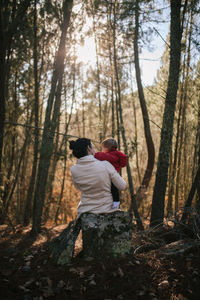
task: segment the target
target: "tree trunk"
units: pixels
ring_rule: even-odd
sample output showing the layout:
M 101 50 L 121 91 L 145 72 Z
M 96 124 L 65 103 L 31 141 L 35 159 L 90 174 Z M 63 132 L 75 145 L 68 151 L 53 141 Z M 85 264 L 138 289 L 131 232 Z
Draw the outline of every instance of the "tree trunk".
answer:
M 118 71 L 117 57 L 116 40 L 116 27 L 116 19 L 115 4 L 113 14 L 114 14 L 113 19 L 114 17 L 113 26 L 113 41 L 114 59 L 114 63 L 115 77 L 117 89 L 118 97 L 118 103 L 120 122 L 120 130 L 122 137 L 124 148 L 125 154 L 128 155 L 128 150 L 125 132 L 123 117 L 122 111 L 121 98 L 121 91 L 119 78 Z M 142 221 L 141 220 L 138 211 L 135 197 L 133 184 L 131 172 L 129 161 L 127 161 L 127 171 L 129 186 L 129 188 L 131 196 L 131 203 L 130 210 L 133 210 L 136 220 L 138 229 L 143 229 Z
M 19 158 L 19 161 L 17 166 L 16 171 L 14 178 L 14 181 L 6 202 L 0 219 L 2 219 L 1 220 L 0 224 L 4 224 L 8 213 L 8 209 L 10 205 L 13 196 L 14 190 L 15 192 L 16 184 L 17 184 L 20 170 L 21 164 L 24 158 L 26 150 L 29 140 L 29 135 L 27 131 L 26 136 L 24 143 L 22 147 L 21 154 Z
M 4 186 L 5 186 L 4 191 L 2 198 L 3 202 L 3 206 L 4 206 L 7 200 L 8 194 L 9 194 L 9 190 L 11 185 L 10 180 L 13 170 L 14 162 L 16 155 L 15 156 L 16 140 L 16 129 L 14 126 L 11 139 L 11 154 L 9 162 L 9 166 L 7 176 L 7 181 Z M 15 75 L 15 85 L 13 99 L 14 97 L 14 113 L 11 114 L 10 119 L 15 122 L 17 123 L 17 105 L 18 107 L 17 98 L 17 72 Z
M 40 158 L 38 168 L 38 172 L 36 184 L 36 188 L 34 197 L 33 218 L 33 224 L 31 233 L 37 235 L 40 231 L 42 212 L 44 203 L 46 187 L 48 172 L 50 164 L 50 160 L 52 156 L 53 148 L 53 143 L 56 125 L 57 118 L 59 113 L 60 105 L 60 99 L 61 95 L 57 93 L 61 90 L 63 73 L 64 73 L 65 46 L 66 42 L 66 35 L 69 24 L 73 1 L 74 0 L 65 0 L 63 3 L 63 20 L 61 36 L 60 43 L 57 55 L 55 62 L 53 75 L 52 78 L 51 88 L 48 100 L 45 119 L 44 128 L 41 145 L 40 152 Z M 52 120 L 51 117 L 53 102 L 54 104 L 54 108 Z
M 144 192 L 148 188 L 149 184 L 152 174 L 154 165 L 155 157 L 155 153 L 154 144 L 152 138 L 150 127 L 148 112 L 145 99 L 141 78 L 139 62 L 138 46 L 139 24 L 139 0 L 136 0 L 135 17 L 135 22 L 134 43 L 134 52 L 135 68 L 137 85 L 141 109 L 143 118 L 144 128 L 146 142 L 148 154 L 148 160 L 147 165 L 144 176 L 142 180 L 142 182 L 138 190 L 137 189 L 136 198 L 137 202 L 141 203 L 144 197 Z
M 32 169 L 31 177 L 28 190 L 27 195 L 25 202 L 24 219 L 23 223 L 25 227 L 26 226 L 28 225 L 30 221 L 31 213 L 32 200 L 34 192 L 36 175 L 37 169 L 37 164 L 39 145 L 39 128 L 38 130 L 39 124 L 39 91 L 38 70 L 38 56 L 37 49 L 38 45 L 37 38 L 37 1 L 35 0 L 34 5 L 34 29 L 33 27 L 34 33 L 34 47 L 33 51 L 34 59 L 34 77 L 35 89 L 34 91 L 35 95 L 34 104 L 35 122 L 34 137 L 35 135 L 34 148 L 34 155 Z
M 180 67 L 181 45 L 182 32 L 181 21 L 181 0 L 171 0 L 171 14 L 170 37 L 170 57 L 169 76 L 168 83 L 165 106 L 161 134 L 161 139 L 158 160 L 158 164 L 157 168 L 156 177 L 152 202 L 152 208 L 150 226 L 153 226 L 163 222 L 164 217 L 165 199 L 165 195 L 168 175 L 169 157 L 171 151 L 174 119 L 174 115 L 175 111 Z
M 65 146 L 64 151 L 65 149 L 64 164 L 63 175 L 61 187 L 61 190 L 58 203 L 57 206 L 57 208 L 55 216 L 54 223 L 57 224 L 59 214 L 60 210 L 60 208 L 63 196 L 65 181 L 66 176 L 67 160 L 67 144 L 65 140 Z
M 17 12 L 15 7 L 16 3 L 13 4 L 13 11 L 10 13 L 8 6 L 9 3 L 6 1 L 2 4 L 1 2 L 0 13 L 0 187 L 2 184 L 2 160 L 3 148 L 4 128 L 6 108 L 5 104 L 6 98 L 5 99 L 6 88 L 8 65 L 9 54 L 11 47 L 12 38 L 14 33 L 16 29 L 23 21 L 22 21 L 30 4 L 31 0 L 23 0 L 19 5 Z
M 45 224 L 46 223 L 49 217 L 49 214 L 51 203 L 55 203 L 53 196 L 52 197 L 53 191 L 54 181 L 55 177 L 57 164 L 59 159 L 58 155 L 59 151 L 58 149 L 59 133 L 59 124 L 58 124 L 56 136 L 54 144 L 54 154 L 52 157 L 52 162 L 50 166 L 50 170 L 47 182 L 46 195 L 47 193 L 46 200 L 46 201 L 44 209 L 44 214 L 43 219 Z
M 197 133 L 198 149 L 198 163 L 200 166 L 200 99 L 199 97 L 198 104 L 198 120 Z M 198 185 L 197 188 L 197 192 L 196 207 L 199 214 L 200 214 L 200 185 Z
M 141 177 L 139 165 L 139 161 L 138 148 L 138 135 L 137 122 L 136 105 L 134 97 L 133 84 L 132 80 L 132 76 L 131 63 L 130 64 L 130 74 L 131 88 L 132 102 L 134 118 L 134 127 L 135 133 L 134 142 L 135 146 L 134 144 L 136 159 L 136 166 L 138 175 L 138 179 L 140 186 L 141 184 Z M 140 204 L 141 203 L 138 203 L 138 207 Z
M 95 43 L 96 61 L 97 79 L 97 83 L 98 101 L 99 111 L 98 115 L 99 119 L 98 122 L 99 122 L 98 126 L 99 136 L 99 141 L 102 142 L 102 111 L 101 94 L 101 89 L 100 72 L 99 61 L 98 54 L 98 50 L 97 39 L 96 32 L 95 15 L 94 6 L 93 1 L 91 1 L 92 9 L 92 13 L 93 27 L 94 39 Z
M 111 19 L 112 13 L 112 7 L 110 4 L 109 6 L 107 1 L 107 10 L 108 8 L 109 12 L 107 15 L 107 21 L 109 25 L 109 32 L 108 30 L 109 40 L 108 44 L 109 50 L 109 54 L 110 72 L 110 76 L 111 94 L 111 123 L 112 121 L 111 129 L 112 127 L 111 134 L 111 135 L 114 139 L 115 135 L 115 109 L 114 92 L 114 78 L 113 69 L 112 52 L 112 46 L 111 48 L 112 42 L 111 43 L 112 39 L 112 17 Z
M 197 172 L 193 183 L 191 188 L 186 202 L 184 207 L 183 216 L 182 214 L 181 222 L 186 222 L 187 217 L 189 213 L 188 209 L 191 207 L 192 201 L 194 197 L 196 191 L 200 189 L 200 164 L 199 164 Z

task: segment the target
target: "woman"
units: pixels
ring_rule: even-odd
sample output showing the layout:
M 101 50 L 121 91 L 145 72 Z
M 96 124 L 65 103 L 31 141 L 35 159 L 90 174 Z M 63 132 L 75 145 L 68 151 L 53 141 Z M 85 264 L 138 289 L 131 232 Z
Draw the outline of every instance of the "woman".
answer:
M 113 201 L 111 191 L 111 181 L 120 191 L 126 189 L 126 183 L 123 179 L 117 172 L 113 166 L 107 161 L 100 161 L 94 158 L 95 151 L 89 139 L 85 138 L 80 138 L 75 141 L 70 141 L 70 149 L 73 150 L 73 155 L 78 159 L 76 164 L 71 167 L 71 171 L 72 177 L 74 184 L 82 193 L 80 202 L 78 206 L 77 213 L 78 217 L 79 215 L 85 212 L 98 213 L 109 213 L 113 212 L 117 210 L 112 208 Z

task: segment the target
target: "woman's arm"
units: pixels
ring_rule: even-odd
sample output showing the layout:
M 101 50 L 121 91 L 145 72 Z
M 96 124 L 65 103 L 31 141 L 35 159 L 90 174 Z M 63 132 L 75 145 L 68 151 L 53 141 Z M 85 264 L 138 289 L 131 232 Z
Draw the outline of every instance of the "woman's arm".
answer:
M 121 190 L 125 190 L 126 188 L 126 183 L 124 179 L 122 178 L 111 164 L 105 161 L 106 167 L 109 173 L 112 183 L 121 191 Z
M 71 168 L 71 175 L 73 183 L 76 188 L 80 190 L 80 189 L 79 185 L 75 182 L 74 176 L 73 172 L 74 173 L 73 169 L 74 167 L 73 165 Z

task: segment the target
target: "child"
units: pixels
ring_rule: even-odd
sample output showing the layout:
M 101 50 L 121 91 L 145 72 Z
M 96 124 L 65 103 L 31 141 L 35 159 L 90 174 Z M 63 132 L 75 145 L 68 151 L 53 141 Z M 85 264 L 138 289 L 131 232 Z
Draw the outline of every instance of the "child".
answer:
M 95 153 L 95 158 L 102 161 L 106 160 L 107 161 L 111 163 L 119 174 L 121 167 L 125 167 L 127 164 L 127 156 L 123 153 L 117 150 L 117 144 L 116 140 L 112 138 L 107 138 L 109 139 L 105 139 L 102 143 L 102 152 L 99 152 Z M 112 182 L 111 187 L 111 191 L 113 198 L 113 208 L 119 208 L 120 202 L 119 196 L 119 192 L 118 190 Z

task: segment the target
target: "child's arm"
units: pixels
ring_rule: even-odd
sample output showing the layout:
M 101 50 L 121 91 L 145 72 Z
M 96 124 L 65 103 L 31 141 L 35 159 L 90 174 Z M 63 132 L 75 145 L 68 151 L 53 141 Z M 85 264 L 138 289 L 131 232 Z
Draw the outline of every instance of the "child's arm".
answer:
M 125 167 L 127 164 L 127 155 L 126 155 L 123 153 L 119 151 L 118 150 L 119 161 L 120 167 Z
M 101 161 L 105 161 L 105 160 L 111 163 L 113 162 L 113 158 L 108 154 L 104 152 L 96 152 L 94 156 L 95 158 Z

